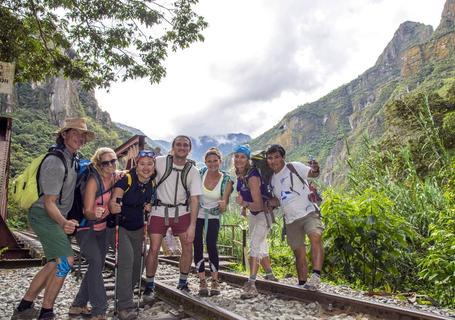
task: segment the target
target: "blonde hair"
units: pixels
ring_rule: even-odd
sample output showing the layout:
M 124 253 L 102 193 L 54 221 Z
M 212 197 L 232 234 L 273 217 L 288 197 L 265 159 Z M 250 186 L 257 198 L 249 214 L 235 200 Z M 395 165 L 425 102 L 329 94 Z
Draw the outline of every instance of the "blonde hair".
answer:
M 217 156 L 220 159 L 218 160 L 222 160 L 222 155 L 218 148 L 214 147 L 210 147 L 206 152 L 204 158 L 206 160 L 208 156 L 213 155 Z
M 103 155 L 108 153 L 112 153 L 115 155 L 116 155 L 114 150 L 110 148 L 106 147 L 101 147 L 96 150 L 91 159 L 91 162 L 98 172 L 101 172 L 101 160 Z

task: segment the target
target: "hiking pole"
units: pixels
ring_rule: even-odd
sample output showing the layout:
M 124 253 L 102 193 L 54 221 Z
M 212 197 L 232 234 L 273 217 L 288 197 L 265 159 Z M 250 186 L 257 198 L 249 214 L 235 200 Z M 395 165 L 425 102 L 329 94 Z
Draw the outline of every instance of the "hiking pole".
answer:
M 118 262 L 119 234 L 120 212 L 119 213 L 115 215 L 115 240 L 114 244 L 115 250 L 115 257 L 114 276 L 115 280 L 114 285 L 114 319 L 118 318 L 118 266 Z M 121 204 L 122 198 L 117 198 L 116 201 L 117 203 Z
M 138 298 L 136 310 L 139 314 L 140 303 L 142 295 L 141 285 L 142 283 L 142 276 L 144 263 L 144 259 L 145 253 L 147 249 L 147 243 L 146 245 L 147 237 L 148 217 L 148 212 L 144 207 L 144 234 L 142 244 L 141 255 L 140 270 L 138 286 Z

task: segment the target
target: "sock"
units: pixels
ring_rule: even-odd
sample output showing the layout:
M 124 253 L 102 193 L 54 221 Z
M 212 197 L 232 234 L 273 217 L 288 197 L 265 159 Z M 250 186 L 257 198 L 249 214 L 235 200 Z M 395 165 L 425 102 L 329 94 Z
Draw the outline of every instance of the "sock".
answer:
M 250 275 L 248 281 L 251 282 L 255 282 L 256 280 L 256 275 Z
M 146 276 L 146 287 L 149 288 L 154 289 L 155 286 L 154 281 L 154 276 Z
M 20 303 L 17 308 L 17 309 L 19 312 L 23 311 L 32 307 L 33 303 L 33 301 L 28 301 L 24 299 L 22 299 Z
M 273 275 L 273 272 L 271 268 L 266 270 L 265 271 L 266 275 L 269 276 Z
M 187 284 L 188 274 L 189 273 L 182 273 L 181 271 L 179 281 L 179 285 L 183 285 Z
M 41 308 L 41 309 L 38 319 L 42 317 L 45 314 L 49 313 L 53 313 L 53 308 L 48 309 L 44 308 Z
M 319 277 L 321 275 L 321 271 L 319 270 L 317 270 L 313 269 L 313 274 L 317 274 Z
M 305 285 L 306 281 L 307 280 L 299 280 L 298 283 L 298 285 Z

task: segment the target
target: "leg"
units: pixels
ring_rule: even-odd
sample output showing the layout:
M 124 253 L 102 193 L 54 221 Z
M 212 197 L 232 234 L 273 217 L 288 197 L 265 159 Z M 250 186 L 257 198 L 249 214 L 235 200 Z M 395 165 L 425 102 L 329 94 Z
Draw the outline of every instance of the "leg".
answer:
M 156 273 L 158 265 L 158 257 L 162 240 L 163 240 L 163 235 L 161 234 L 151 234 L 149 233 L 150 244 L 149 251 L 147 255 L 146 264 L 146 276 L 149 277 L 154 277 Z
M 47 283 L 42 305 L 42 308 L 48 309 L 52 309 L 55 302 L 57 296 L 60 291 L 65 279 L 67 274 L 70 270 L 74 262 L 74 257 L 72 256 L 67 257 L 57 258 L 57 271 L 55 274 L 51 274 L 51 277 Z
M 205 266 L 203 254 L 203 245 L 204 219 L 202 219 L 198 218 L 196 223 L 195 236 L 193 244 L 194 248 L 194 262 L 199 275 L 200 280 L 201 279 L 205 279 Z
M 319 232 L 315 232 L 308 234 L 308 235 L 311 245 L 312 262 L 313 270 L 321 271 L 323 263 L 324 254 L 323 250 L 322 237 L 320 233 Z
M 139 281 L 139 278 L 142 276 L 141 271 L 142 271 L 141 258 L 143 246 L 144 236 L 144 228 L 130 232 L 130 237 L 132 245 L 133 253 L 133 259 L 132 282 L 133 289 Z
M 119 311 L 134 308 L 133 297 L 132 279 L 133 263 L 133 250 L 131 241 L 129 231 L 120 226 L 119 234 L 118 255 L 118 307 Z
M 102 272 L 104 267 L 104 263 L 107 251 L 107 246 L 106 241 L 107 233 L 104 231 L 98 231 L 94 237 L 94 241 L 90 243 L 91 249 L 86 250 L 89 254 L 89 266 L 86 275 L 88 274 L 88 279 L 89 301 L 93 308 L 91 313 L 94 315 L 101 315 L 106 314 L 108 306 L 107 297 Z
M 44 265 L 42 269 L 35 275 L 27 291 L 25 294 L 23 299 L 29 301 L 34 301 L 41 291 L 45 288 L 47 283 L 52 276 L 55 272 L 56 268 L 56 261 L 50 261 Z
M 207 249 L 209 257 L 209 261 L 211 273 L 213 279 L 218 279 L 219 261 L 219 257 L 217 245 L 217 241 L 220 227 L 220 223 L 219 219 L 210 219 L 208 222 L 208 229 L 206 243 L 207 241 Z
M 305 246 L 301 246 L 293 250 L 295 258 L 295 262 L 298 276 L 299 284 L 304 284 L 307 280 L 308 268 L 306 258 L 306 248 Z

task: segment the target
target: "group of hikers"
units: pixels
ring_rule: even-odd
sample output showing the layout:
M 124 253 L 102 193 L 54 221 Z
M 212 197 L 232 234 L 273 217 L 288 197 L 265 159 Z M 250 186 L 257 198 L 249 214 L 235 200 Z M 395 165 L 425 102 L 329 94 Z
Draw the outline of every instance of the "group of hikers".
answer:
M 188 278 L 193 258 L 199 276 L 199 296 L 212 296 L 221 294 L 218 274 L 219 264 L 217 241 L 220 228 L 220 214 L 225 212 L 235 185 L 237 193 L 235 200 L 248 220 L 249 234 L 249 280 L 245 283 L 241 296 L 242 300 L 258 296 L 255 283 L 259 267 L 263 266 L 266 280 L 279 281 L 273 274 L 266 237 L 271 229 L 270 216 L 275 208 L 281 207 L 285 221 L 287 240 L 295 255 L 299 286 L 309 290 L 317 290 L 320 285 L 320 275 L 323 259 L 322 233 L 324 229 L 318 208 L 311 200 L 307 178 L 319 176 L 319 167 L 316 160 L 307 165 L 297 162 L 286 163 L 286 152 L 281 145 L 271 145 L 266 151 L 267 164 L 274 173 L 269 182 L 265 182 L 260 172 L 251 162 L 251 151 L 248 145 L 240 145 L 233 150 L 236 181 L 221 169 L 222 155 L 216 147 L 208 148 L 204 158 L 206 167 L 200 170 L 188 159 L 192 146 L 189 136 L 179 135 L 173 140 L 169 156 L 159 156 L 152 150 L 142 150 L 137 153 L 132 170 L 118 171 L 116 153 L 110 148 L 98 148 L 90 160 L 95 173 L 89 176 L 82 196 L 83 216 L 81 220 L 69 219 L 68 212 L 72 209 L 78 175 L 77 151 L 86 143 L 95 138 L 94 132 L 89 131 L 84 118 L 69 118 L 57 132 L 56 146 L 63 158 L 52 155 L 45 157 L 39 168 L 38 179 L 39 198 L 30 208 L 28 214 L 29 223 L 42 245 L 47 262 L 32 280 L 28 289 L 13 314 L 13 319 L 55 319 L 54 303 L 67 275 L 74 265 L 74 255 L 68 235 L 74 234 L 88 265 L 79 289 L 68 312 L 70 316 L 87 316 L 91 319 L 107 319 L 108 301 L 102 273 L 109 245 L 116 249 L 116 265 L 114 311 L 119 319 L 136 319 L 139 304 L 135 304 L 133 299 L 134 287 L 139 286 L 139 302 L 147 304 L 154 302 L 155 280 L 161 243 L 169 228 L 181 241 L 180 273 L 177 288 L 189 292 Z M 306 255 L 305 236 L 310 239 L 313 271 L 308 279 Z M 210 287 L 207 282 L 203 252 L 204 238 L 207 246 L 211 276 Z M 34 309 L 34 299 L 45 289 L 41 310 Z M 145 239 L 148 235 L 150 242 L 149 250 L 145 258 Z M 144 263 L 146 276 L 143 292 L 141 282 Z

